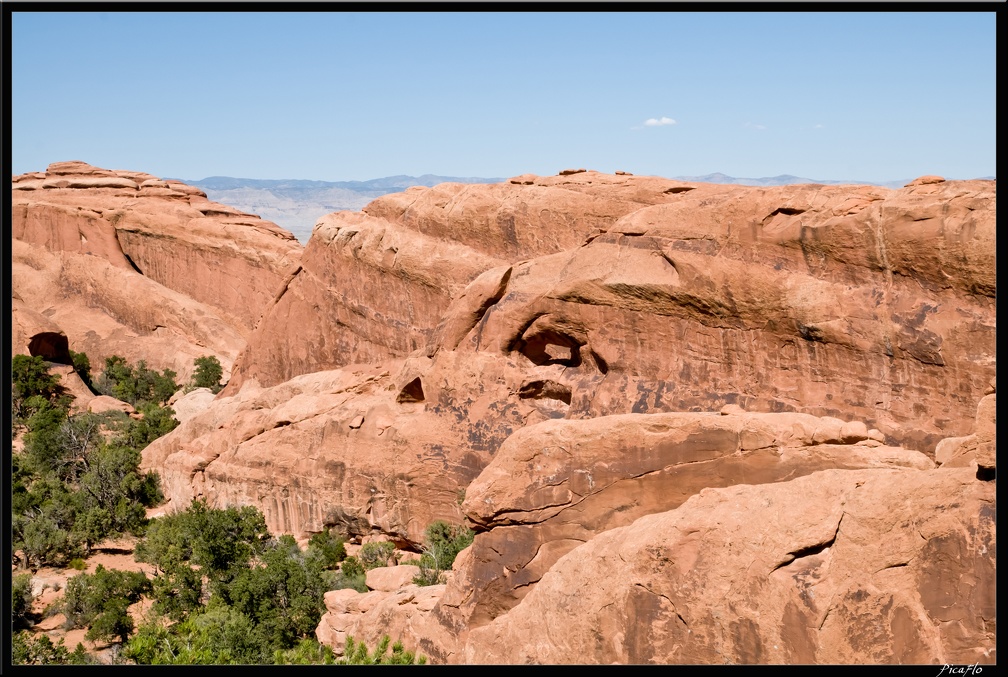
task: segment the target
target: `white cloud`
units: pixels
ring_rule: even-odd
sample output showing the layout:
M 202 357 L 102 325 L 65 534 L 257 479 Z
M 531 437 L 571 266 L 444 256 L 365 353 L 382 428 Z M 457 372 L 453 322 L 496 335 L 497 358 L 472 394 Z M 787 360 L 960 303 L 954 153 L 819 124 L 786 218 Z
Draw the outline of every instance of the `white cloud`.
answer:
M 672 125 L 678 124 L 676 120 L 668 117 L 664 117 L 658 118 L 651 118 L 644 121 L 643 125 L 650 127 Z
M 759 124 L 754 124 L 750 122 L 746 122 L 743 127 L 759 130 L 764 130 L 767 128 L 763 125 Z
M 820 123 L 818 124 L 816 124 L 812 127 L 815 129 L 821 129 L 825 127 L 826 126 Z

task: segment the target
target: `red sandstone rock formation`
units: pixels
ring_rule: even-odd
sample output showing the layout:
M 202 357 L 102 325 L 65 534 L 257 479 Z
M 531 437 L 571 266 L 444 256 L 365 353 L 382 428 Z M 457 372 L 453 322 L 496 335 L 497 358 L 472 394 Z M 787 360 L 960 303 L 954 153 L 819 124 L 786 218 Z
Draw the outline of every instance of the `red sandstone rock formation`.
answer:
M 690 190 L 679 182 L 651 177 L 629 179 L 591 172 L 574 176 L 529 178 L 525 181 L 482 185 L 445 184 L 377 198 L 360 213 L 340 212 L 323 217 L 316 226 L 298 270 L 268 309 L 239 362 L 226 394 L 233 393 L 249 377 L 266 387 L 300 374 L 404 355 L 424 344 L 455 296 L 483 271 L 529 257 L 576 248 L 591 233 L 640 208 L 669 201 L 678 191 Z
M 258 218 L 209 201 L 201 191 L 176 181 L 164 181 L 148 174 L 100 169 L 81 162 L 62 162 L 40 172 L 13 177 L 12 231 L 13 245 L 12 279 L 18 322 L 12 327 L 15 353 L 41 351 L 45 336 L 62 332 L 71 349 L 87 353 L 96 371 L 106 356 L 118 353 L 133 362 L 143 359 L 154 369 L 172 368 L 184 381 L 193 371 L 193 358 L 210 354 L 221 360 L 226 375 L 261 313 L 300 256 L 300 246 L 288 232 Z M 28 320 L 29 310 L 46 317 L 51 327 L 28 330 L 23 323 L 38 325 L 38 317 Z M 21 345 L 34 339 L 36 347 Z
M 302 372 L 405 354 L 428 338 L 426 354 L 453 349 L 512 356 L 537 366 L 524 391 L 528 398 L 553 401 L 557 415 L 579 417 L 634 412 L 709 410 L 737 402 L 750 411 L 790 411 L 862 420 L 886 434 L 886 440 L 932 453 L 939 438 L 964 434 L 981 391 L 995 372 L 995 195 L 992 182 L 976 181 L 916 185 L 897 191 L 861 186 L 790 186 L 770 188 L 692 184 L 585 172 L 570 176 L 493 186 L 443 186 L 384 197 L 366 208 L 367 215 L 334 215 L 320 224 L 304 258 L 304 267 L 265 315 L 236 371 L 232 394 L 247 374 L 266 386 Z M 415 256 L 406 250 L 430 251 L 433 237 L 465 244 L 449 257 Z M 511 238 L 503 214 L 523 214 Z M 458 289 L 475 277 L 480 282 L 459 299 Z M 306 329 L 310 338 L 300 341 L 290 332 Z
M 14 321 L 12 325 L 13 353 L 38 354 L 69 364 L 69 349 L 88 354 L 94 373 L 100 372 L 105 356 L 120 355 L 133 364 L 142 359 L 154 370 L 173 369 L 184 382 L 194 372 L 193 359 L 205 355 L 216 355 L 227 373 L 244 342 L 240 333 L 218 315 L 214 308 L 185 296 L 128 269 L 113 265 L 98 257 L 63 251 L 53 252 L 15 239 L 12 243 L 12 279 Z M 63 346 L 64 355 L 46 347 L 54 342 Z
M 476 537 L 466 570 L 455 579 L 469 594 L 464 611 L 470 627 L 481 625 L 514 606 L 565 553 L 603 531 L 628 524 L 640 516 L 671 510 L 705 488 L 778 482 L 829 468 L 907 467 L 927 470 L 935 465 L 922 453 L 884 445 L 870 437 L 863 423 L 797 414 L 748 414 L 682 413 L 609 416 L 577 421 L 555 420 L 521 429 L 508 438 L 479 477 L 468 486 L 463 509 L 476 527 L 489 531 Z
M 299 259 L 301 248 L 291 234 L 272 223 L 207 200 L 203 191 L 176 181 L 165 181 L 144 173 L 100 169 L 82 162 L 59 162 L 40 172 L 13 177 L 12 229 L 14 238 L 52 251 L 92 254 L 123 270 L 135 270 L 151 280 L 215 308 L 218 315 L 246 337 L 286 275 Z
M 320 221 L 304 254 L 261 303 L 262 314 L 224 394 L 195 406 L 181 426 L 143 451 L 144 467 L 157 469 L 173 505 L 203 496 L 213 505 L 257 505 L 273 531 L 306 536 L 334 523 L 360 536 L 382 532 L 402 546 L 417 546 L 429 521 L 469 519 L 479 532 L 443 587 L 330 593 L 317 636 L 339 651 L 346 633 L 372 643 L 389 631 L 438 662 L 989 662 L 995 660 L 993 630 L 996 318 L 996 198 L 993 181 L 952 182 L 926 176 L 897 191 L 861 186 L 746 188 L 569 170 L 556 177 L 521 176 L 496 186 L 445 185 L 380 198 L 359 214 L 332 214 Z M 22 236 L 62 251 L 57 257 L 16 241 L 16 291 L 23 302 L 15 333 L 19 343 L 80 345 L 78 325 L 158 327 L 157 306 L 130 309 L 120 288 L 139 279 L 129 261 L 136 254 L 165 281 L 199 297 L 209 285 L 183 287 L 177 260 L 205 265 L 201 244 L 225 249 L 236 214 L 217 204 L 189 223 L 210 229 L 199 247 L 182 242 L 178 259 L 154 235 L 178 221 L 138 216 L 124 226 L 62 206 L 24 212 Z M 117 199 L 130 190 L 193 209 L 201 196 L 146 176 L 74 166 L 16 178 L 17 192 L 67 191 Z M 205 322 L 252 326 L 187 298 L 157 292 L 175 304 L 163 319 L 173 335 L 219 337 Z M 48 298 L 67 291 L 102 310 L 79 321 Z M 238 254 L 224 277 L 238 281 L 250 259 Z M 122 335 L 118 329 L 90 337 L 105 344 Z
M 702 490 L 676 510 L 642 517 L 630 525 L 602 533 L 562 558 L 517 607 L 488 625 L 471 632 L 465 647 L 464 660 L 485 663 L 602 663 L 967 664 L 996 662 L 995 601 L 995 495 L 993 483 L 978 481 L 972 468 L 943 470 L 827 470 L 784 483 Z

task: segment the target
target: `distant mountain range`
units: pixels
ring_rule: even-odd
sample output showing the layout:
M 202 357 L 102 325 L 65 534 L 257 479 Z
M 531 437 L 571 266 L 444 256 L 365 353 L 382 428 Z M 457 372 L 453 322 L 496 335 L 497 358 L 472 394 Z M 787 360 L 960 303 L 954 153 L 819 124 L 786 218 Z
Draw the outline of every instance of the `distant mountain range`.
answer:
M 684 181 L 723 184 L 731 184 L 751 186 L 774 186 L 813 183 L 827 185 L 853 184 L 860 185 L 876 185 L 891 188 L 900 188 L 909 183 L 910 179 L 880 183 L 867 181 L 841 180 L 822 180 L 799 177 L 792 175 L 781 175 L 773 177 L 751 178 L 738 178 L 719 173 L 700 176 L 678 176 L 673 178 Z
M 177 179 L 206 191 L 208 199 L 252 213 L 273 222 L 290 231 L 302 244 L 306 244 L 317 220 L 325 214 L 343 210 L 358 211 L 374 199 L 383 195 L 402 191 L 412 186 L 432 186 L 447 182 L 470 183 L 496 183 L 506 180 L 502 178 L 459 177 L 439 176 L 427 174 L 419 177 L 400 175 L 363 181 L 332 182 L 307 180 L 267 180 L 214 176 L 199 180 Z
M 198 180 L 178 179 L 203 189 L 211 200 L 235 207 L 274 222 L 291 232 L 302 244 L 306 244 L 317 219 L 326 214 L 343 210 L 358 211 L 374 199 L 383 195 L 402 191 L 412 186 L 433 186 L 445 182 L 468 183 L 499 183 L 506 178 L 452 177 L 427 174 L 419 177 L 400 175 L 362 181 L 348 181 L 336 182 L 285 179 L 271 180 L 214 176 Z M 903 187 L 910 179 L 880 183 L 865 181 L 817 180 L 789 175 L 758 178 L 738 178 L 719 173 L 700 176 L 679 176 L 671 178 L 684 181 L 757 186 L 773 186 L 810 183 L 829 185 L 842 184 L 864 184 L 895 188 Z M 982 179 L 996 179 L 990 175 Z

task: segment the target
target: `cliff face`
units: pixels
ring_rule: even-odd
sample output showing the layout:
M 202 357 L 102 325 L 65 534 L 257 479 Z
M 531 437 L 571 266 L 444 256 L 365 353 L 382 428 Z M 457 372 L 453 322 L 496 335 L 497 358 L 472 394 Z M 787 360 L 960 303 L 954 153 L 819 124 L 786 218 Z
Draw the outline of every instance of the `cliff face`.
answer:
M 304 252 L 300 269 L 290 278 L 285 290 L 267 309 L 237 367 L 228 393 L 233 393 L 249 377 L 266 387 L 300 374 L 392 357 L 402 357 L 425 343 L 452 299 L 481 272 L 520 260 L 577 247 L 591 233 L 638 209 L 670 200 L 682 184 L 667 179 L 643 178 L 632 180 L 594 173 L 555 177 L 522 176 L 501 184 L 443 184 L 430 188 L 417 187 L 376 199 L 360 213 L 338 212 L 320 219 Z
M 66 197 L 26 203 L 15 231 L 16 340 L 59 351 L 62 326 L 71 345 L 116 345 L 127 329 L 146 343 L 177 354 L 208 344 L 236 360 L 228 388 L 143 452 L 143 467 L 157 469 L 174 506 L 200 496 L 216 507 L 244 503 L 262 508 L 271 530 L 305 537 L 333 524 L 355 535 L 382 534 L 415 549 L 431 520 L 465 521 L 479 532 L 443 587 L 330 594 L 317 637 L 339 650 L 347 633 L 372 643 L 389 631 L 439 662 L 985 662 L 996 654 L 993 622 L 996 326 L 996 193 L 993 181 L 951 182 L 928 176 L 902 189 L 815 185 L 751 188 L 577 171 L 554 177 L 522 176 L 497 185 L 445 184 L 378 198 L 360 213 L 337 212 L 320 219 L 303 254 L 267 224 L 206 204 L 174 183 L 74 165 L 74 173 L 15 177 L 16 194 Z M 146 189 L 172 192 L 128 202 L 119 194 Z
M 138 172 L 104 170 L 79 161 L 52 164 L 46 171 L 12 177 L 12 228 L 13 234 L 12 293 L 25 307 L 46 317 L 74 350 L 87 353 L 97 369 L 108 355 L 119 354 L 134 362 L 143 358 L 154 369 L 172 368 L 183 380 L 191 374 L 195 357 L 211 354 L 219 358 L 227 374 L 263 309 L 300 255 L 300 247 L 289 234 L 270 223 L 211 202 L 196 188 Z M 33 352 L 27 344 L 32 337 L 15 335 L 14 352 Z M 15 317 L 24 314 L 15 307 Z
M 78 161 L 51 164 L 46 171 L 13 177 L 12 231 L 15 239 L 53 251 L 94 255 L 121 269 L 133 270 L 161 285 L 210 306 L 237 331 L 247 337 L 284 278 L 300 257 L 301 248 L 292 235 L 274 224 L 208 200 L 202 190 L 174 181 L 165 181 L 146 173 L 105 170 Z
M 520 177 L 509 184 L 420 188 L 374 201 L 363 214 L 337 213 L 320 221 L 297 272 L 265 314 L 240 361 L 228 392 L 233 394 L 248 377 L 267 387 L 298 374 L 405 355 L 427 344 L 426 355 L 449 349 L 507 355 L 532 368 L 528 388 L 563 405 L 563 415 L 575 418 L 619 413 L 716 409 L 731 402 L 753 411 L 791 411 L 859 419 L 882 431 L 890 441 L 932 453 L 939 438 L 965 434 L 979 395 L 995 369 L 995 194 L 992 182 L 931 182 L 895 191 L 867 186 L 793 186 L 770 188 L 682 184 L 665 180 L 584 173 L 546 179 Z M 490 270 L 500 270 L 466 295 L 465 308 L 448 306 L 469 281 Z

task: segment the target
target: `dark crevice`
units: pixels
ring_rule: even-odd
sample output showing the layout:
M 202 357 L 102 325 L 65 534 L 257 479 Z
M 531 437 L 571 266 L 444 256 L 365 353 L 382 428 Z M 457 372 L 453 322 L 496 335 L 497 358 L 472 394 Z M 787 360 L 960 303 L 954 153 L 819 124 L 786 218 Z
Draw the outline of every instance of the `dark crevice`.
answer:
M 402 388 L 397 397 L 397 403 L 424 402 L 425 398 L 420 378 L 416 377 Z
M 677 194 L 687 192 L 695 189 L 695 187 L 687 186 L 675 186 L 662 191 L 666 194 Z
M 68 337 L 60 332 L 41 332 L 32 336 L 29 341 L 28 350 L 31 356 L 42 356 L 46 361 L 67 365 L 72 363 L 69 351 Z
M 678 270 L 675 263 L 669 255 L 664 251 L 660 249 L 660 253 L 664 260 L 678 273 Z
M 130 256 L 123 250 L 123 254 L 127 261 L 131 266 L 137 274 L 143 275 L 143 273 Z
M 551 380 L 534 380 L 526 383 L 522 385 L 519 391 L 519 398 L 524 399 L 552 399 L 564 402 L 565 404 L 570 405 L 572 398 L 572 390 L 567 386 Z
M 776 215 L 781 214 L 788 216 L 798 215 L 804 213 L 806 210 L 794 208 L 782 207 L 776 209 L 763 219 L 763 223 L 765 223 Z
M 783 561 L 778 564 L 772 569 L 770 573 L 790 564 L 800 558 L 812 556 L 820 553 L 833 545 L 839 532 L 840 524 L 842 516 L 833 534 L 828 540 L 822 543 L 811 545 L 788 553 Z
M 544 312 L 534 314 L 525 322 L 519 327 L 513 339 L 509 341 L 506 347 L 507 352 L 512 352 L 516 350 L 520 350 L 519 346 L 523 341 L 522 335 L 541 317 L 548 314 Z
M 978 466 L 976 473 L 976 478 L 981 481 L 994 481 L 996 478 L 996 467 L 990 467 Z
M 537 366 L 559 364 L 569 367 L 578 367 L 581 363 L 580 348 L 582 344 L 574 338 L 551 329 L 545 329 L 527 338 L 519 338 L 512 348 L 521 353 Z
M 797 331 L 802 338 L 809 341 L 824 342 L 824 335 L 821 329 L 817 327 L 797 322 Z
M 598 355 L 594 350 L 590 351 L 591 356 L 595 363 L 600 373 L 604 375 L 608 374 L 609 367 L 606 361 L 599 355 Z

